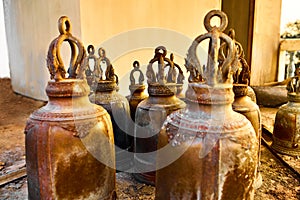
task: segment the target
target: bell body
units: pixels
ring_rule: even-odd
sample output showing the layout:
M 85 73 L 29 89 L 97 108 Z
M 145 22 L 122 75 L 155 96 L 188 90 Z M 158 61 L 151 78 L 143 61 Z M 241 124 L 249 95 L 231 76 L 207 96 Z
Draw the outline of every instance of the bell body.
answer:
M 144 183 L 153 185 L 155 184 L 156 162 L 156 158 L 157 142 L 158 134 L 164 122 L 168 115 L 177 110 L 185 107 L 185 103 L 176 97 L 174 92 L 170 91 L 176 88 L 172 86 L 169 87 L 160 85 L 149 85 L 148 91 L 150 95 L 138 105 L 136 112 L 135 124 L 134 137 L 134 164 L 135 168 L 133 176 L 139 181 Z
M 101 106 L 106 109 L 109 114 L 111 118 L 113 128 L 115 145 L 116 161 L 116 167 L 117 171 L 125 171 L 131 168 L 133 164 L 133 156 L 129 152 L 131 146 L 133 142 L 133 137 L 128 134 L 128 129 L 130 117 L 130 110 L 128 102 L 126 98 L 121 95 L 117 93 L 117 86 L 116 82 L 112 81 L 99 81 L 97 85 L 97 89 L 93 94 L 89 96 L 91 102 Z
M 251 123 L 256 133 L 257 140 L 259 144 L 258 151 L 258 167 L 260 164 L 260 159 L 261 139 L 261 126 L 262 128 L 261 121 L 261 116 L 259 108 L 257 104 L 248 96 L 247 95 L 249 94 L 248 90 L 250 87 L 244 84 L 233 84 L 233 90 L 235 95 L 233 104 L 232 105 L 233 110 L 245 116 Z M 258 170 L 256 181 L 255 184 L 255 188 L 259 188 L 262 184 L 262 179 L 261 175 Z
M 49 81 L 46 91 L 49 98 L 47 105 L 39 109 L 32 114 L 28 120 L 25 131 L 26 137 L 26 160 L 28 183 L 29 199 L 116 199 L 115 189 L 114 148 L 114 140 L 111 122 L 108 113 L 101 107 L 90 103 L 88 98 L 89 88 L 86 81 L 77 79 L 66 79 L 58 82 Z
M 139 103 L 146 98 L 147 98 L 147 96 L 144 92 L 145 89 L 145 85 L 131 85 L 129 86 L 130 92 L 131 94 L 127 96 L 126 97 L 129 103 L 130 108 L 130 112 L 131 118 L 134 122 L 135 121 L 135 117 L 136 109 Z
M 288 94 L 288 99 L 289 99 L 288 103 L 280 107 L 276 114 L 273 135 L 273 139 L 272 148 L 277 151 L 284 154 L 295 156 L 299 156 L 300 154 L 300 99 L 298 95 Z
M 235 95 L 234 101 L 232 104 L 233 110 L 245 116 L 251 123 L 257 135 L 258 140 L 260 141 L 261 139 L 261 120 L 260 111 L 258 106 L 254 101 L 253 102 L 249 96 L 247 96 L 246 97 L 247 91 L 246 94 L 241 94 L 241 92 L 237 93 L 236 92 Z M 235 85 L 232 87 L 235 88 Z
M 160 169 L 156 173 L 156 199 L 160 200 L 175 199 L 211 199 L 215 200 L 236 199 L 254 199 L 254 190 L 253 185 L 257 172 L 258 150 L 258 141 L 254 130 L 249 121 L 242 115 L 232 110 L 233 92 L 231 86 L 213 88 L 209 86 L 199 83 L 190 83 L 186 95 L 187 107 L 171 114 L 165 122 L 159 135 L 158 144 L 158 149 L 166 149 L 157 155 L 157 165 Z M 168 149 L 169 153 L 165 153 Z

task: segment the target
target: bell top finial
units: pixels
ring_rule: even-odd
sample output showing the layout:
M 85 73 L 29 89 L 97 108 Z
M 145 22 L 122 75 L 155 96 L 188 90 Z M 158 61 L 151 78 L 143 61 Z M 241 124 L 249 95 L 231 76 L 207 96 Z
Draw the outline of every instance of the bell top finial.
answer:
M 144 77 L 143 73 L 140 69 L 140 65 L 138 61 L 134 61 L 133 64 L 133 69 L 131 71 L 130 75 L 130 79 L 131 85 L 143 85 Z M 136 83 L 136 81 L 134 77 L 134 73 L 135 73 L 138 72 L 139 74 L 138 83 Z
M 76 37 L 72 36 L 71 31 L 72 26 L 69 18 L 65 16 L 61 16 L 58 21 L 58 27 L 60 35 L 52 41 L 49 47 L 47 58 L 47 66 L 49 70 L 50 74 L 50 78 L 56 81 L 60 81 L 66 78 L 66 74 L 68 71 L 69 77 L 67 78 L 78 78 L 80 79 L 85 78 L 84 60 L 86 53 L 84 47 L 80 41 Z M 66 73 L 64 64 L 61 57 L 60 50 L 62 43 L 66 41 L 69 43 L 71 48 L 71 57 L 69 67 Z
M 170 59 L 166 58 L 167 51 L 165 47 L 164 46 L 160 46 L 155 49 L 155 53 L 154 58 L 149 61 L 149 64 L 148 64 L 146 73 L 147 79 L 148 84 L 151 84 L 158 83 L 162 85 L 164 85 L 167 83 L 166 78 L 164 74 L 165 62 L 170 63 L 171 66 L 173 66 L 173 64 Z M 158 64 L 158 69 L 156 75 L 153 68 L 153 65 L 156 61 Z
M 234 44 L 231 38 L 223 32 L 226 28 L 228 23 L 227 17 L 225 13 L 219 10 L 211 10 L 205 17 L 204 21 L 204 25 L 208 33 L 203 34 L 197 37 L 193 42 L 191 46 L 188 51 L 187 58 L 185 59 L 186 63 L 185 65 L 187 69 L 190 73 L 189 82 L 204 82 L 208 85 L 213 86 L 219 84 L 227 83 L 231 83 L 231 65 L 234 58 Z M 209 39 L 209 43 L 207 63 L 206 65 L 201 65 L 199 60 L 196 54 L 198 45 L 204 40 Z M 219 63 L 218 59 L 219 55 L 219 50 L 221 42 L 225 42 L 228 48 L 228 52 L 223 62 Z M 220 18 L 220 26 L 211 26 L 211 19 L 215 16 Z
M 182 84 L 184 79 L 182 70 L 181 69 L 179 65 L 174 62 L 174 55 L 172 54 L 170 55 L 170 59 L 166 57 L 167 53 L 167 51 L 165 47 L 164 46 L 160 46 L 155 49 L 155 53 L 154 58 L 150 60 L 147 69 L 146 73 L 147 79 L 148 84 L 153 84 L 157 83 L 161 85 L 165 85 L 171 83 L 176 83 L 176 77 L 178 81 L 178 83 Z M 153 65 L 156 61 L 158 64 L 158 68 L 157 73 L 154 72 Z M 165 74 L 165 70 L 168 66 L 169 68 L 167 74 L 166 76 Z M 177 74 L 176 69 L 177 67 L 178 72 Z
M 234 59 L 231 65 L 231 70 L 233 74 L 233 82 L 234 84 L 238 84 L 249 85 L 250 79 L 250 68 L 245 58 L 244 50 L 243 49 L 242 45 L 238 42 L 236 41 L 235 37 L 235 33 L 234 29 L 230 28 L 228 34 L 233 41 L 234 43 L 235 51 L 234 55 Z M 222 43 L 220 48 L 219 55 L 219 63 L 223 63 L 226 58 L 229 50 L 226 43 Z
M 103 69 L 101 67 L 101 63 L 107 64 L 106 65 L 106 69 L 104 73 L 105 77 L 105 79 L 104 80 L 101 76 L 100 79 L 101 80 L 114 81 L 118 82 L 118 80 L 117 76 L 114 72 L 114 68 L 111 63 L 109 59 L 106 56 L 106 52 L 104 48 L 100 47 L 98 50 L 98 53 L 99 57 L 97 63 L 98 61 L 98 67 L 101 69 L 98 71 L 103 71 Z

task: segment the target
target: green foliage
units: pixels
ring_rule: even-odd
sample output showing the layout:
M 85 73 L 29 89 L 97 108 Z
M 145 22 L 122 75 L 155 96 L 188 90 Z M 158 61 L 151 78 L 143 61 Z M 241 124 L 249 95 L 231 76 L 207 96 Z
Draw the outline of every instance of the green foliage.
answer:
M 281 38 L 300 38 L 300 20 L 296 20 L 295 22 L 291 22 L 286 24 L 285 30 L 283 34 L 282 33 Z

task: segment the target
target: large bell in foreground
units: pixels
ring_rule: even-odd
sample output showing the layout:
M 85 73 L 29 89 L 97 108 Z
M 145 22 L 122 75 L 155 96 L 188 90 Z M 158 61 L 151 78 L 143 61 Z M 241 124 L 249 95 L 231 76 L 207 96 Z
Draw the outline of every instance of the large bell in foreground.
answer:
M 167 117 L 170 114 L 174 111 L 179 109 L 185 107 L 185 103 L 176 97 L 176 87 L 178 86 L 176 83 L 176 73 L 173 61 L 167 58 L 166 57 L 167 51 L 165 47 L 160 46 L 155 49 L 155 54 L 153 59 L 149 63 L 146 74 L 147 77 L 149 97 L 139 103 L 136 111 L 134 137 L 134 177 L 141 182 L 154 185 L 155 183 L 156 156 L 157 144 L 157 136 L 164 121 Z M 157 73 L 154 72 L 154 66 L 157 65 Z M 167 75 L 164 74 L 165 71 L 169 71 Z
M 106 56 L 105 50 L 103 48 L 99 48 L 98 51 L 99 57 L 97 60 L 97 65 L 99 74 L 94 74 L 94 76 L 99 77 L 97 82 L 94 85 L 94 91 L 89 97 L 90 101 L 105 108 L 110 115 L 113 127 L 115 145 L 116 161 L 116 167 L 117 171 L 126 171 L 132 168 L 133 162 L 133 155 L 129 148 L 133 146 L 133 136 L 129 134 L 129 122 L 131 121 L 130 116 L 130 110 L 128 102 L 126 98 L 117 92 L 118 88 L 118 78 L 110 61 Z
M 258 147 L 259 145 L 255 131 L 250 122 L 242 115 L 232 110 L 232 103 L 234 99 L 234 95 L 232 89 L 232 63 L 234 59 L 235 51 L 234 44 L 231 38 L 227 35 L 223 33 L 227 25 L 227 17 L 222 11 L 214 10 L 205 15 L 204 24 L 209 33 L 198 36 L 193 42 L 188 51 L 186 62 L 186 68 L 190 72 L 189 83 L 186 93 L 186 97 L 187 107 L 169 115 L 160 132 L 158 139 L 157 168 L 156 181 L 156 200 L 181 199 L 200 199 L 223 200 L 233 199 L 237 200 L 254 199 L 254 188 L 253 184 L 256 178 L 258 159 Z M 209 39 L 209 47 L 207 64 L 203 67 L 200 63 L 196 54 L 197 47 L 204 39 Z M 223 63 L 218 62 L 218 56 L 220 40 L 226 41 L 228 48 L 228 52 Z M 212 17 L 220 17 L 220 26 L 211 27 L 210 22 Z
M 300 86 L 300 78 L 299 74 L 296 76 L 292 77 L 287 86 L 287 91 L 288 103 L 281 106 L 276 114 L 273 135 L 273 139 L 272 148 L 278 152 L 284 154 L 295 156 L 300 156 L 300 115 L 300 94 L 299 90 Z
M 116 199 L 115 184 L 115 173 L 114 142 L 112 126 L 109 116 L 105 109 L 89 102 L 88 95 L 90 90 L 86 80 L 84 78 L 84 63 L 85 52 L 84 48 L 80 41 L 70 34 L 71 26 L 68 17 L 60 17 L 59 24 L 60 35 L 50 45 L 47 58 L 47 64 L 51 75 L 51 79 L 48 83 L 46 90 L 49 99 L 47 105 L 33 112 L 27 122 L 25 130 L 26 161 L 28 188 L 28 195 L 29 199 Z M 65 78 L 66 72 L 62 61 L 59 52 L 61 46 L 64 41 L 68 41 L 72 49 L 72 53 L 70 67 L 68 71 L 70 78 Z M 78 54 L 74 51 L 77 50 Z

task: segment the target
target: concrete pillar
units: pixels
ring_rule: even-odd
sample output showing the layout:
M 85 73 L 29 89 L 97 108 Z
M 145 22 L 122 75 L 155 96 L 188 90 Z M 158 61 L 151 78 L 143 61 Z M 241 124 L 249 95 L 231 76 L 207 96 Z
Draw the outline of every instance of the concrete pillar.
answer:
M 28 0 L 24 1 L 14 0 L 3 0 L 4 13 L 7 39 L 10 71 L 13 90 L 16 92 L 29 97 L 42 100 L 47 100 L 45 89 L 47 83 L 50 78 L 46 64 L 46 56 L 50 42 L 59 34 L 57 26 L 57 21 L 61 15 L 68 15 L 73 25 L 73 34 L 81 38 L 79 0 L 48 0 L 44 1 L 38 0 Z

